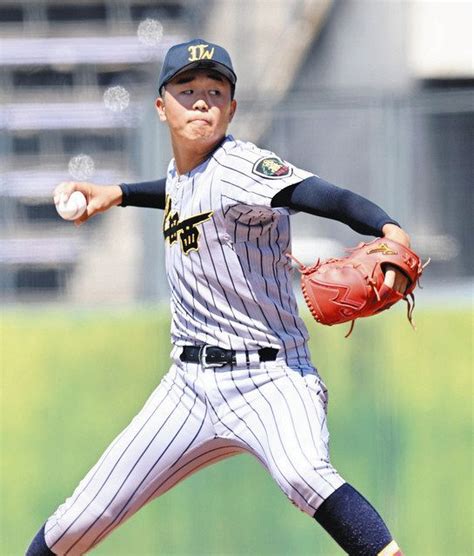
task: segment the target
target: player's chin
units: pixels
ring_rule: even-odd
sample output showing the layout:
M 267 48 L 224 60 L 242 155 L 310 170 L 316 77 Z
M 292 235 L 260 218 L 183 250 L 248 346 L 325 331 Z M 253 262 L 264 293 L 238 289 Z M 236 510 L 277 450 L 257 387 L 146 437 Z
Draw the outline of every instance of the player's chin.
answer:
M 189 136 L 190 139 L 197 142 L 202 142 L 213 141 L 215 137 L 215 130 L 210 126 L 205 127 L 203 126 L 198 128 L 193 129 Z

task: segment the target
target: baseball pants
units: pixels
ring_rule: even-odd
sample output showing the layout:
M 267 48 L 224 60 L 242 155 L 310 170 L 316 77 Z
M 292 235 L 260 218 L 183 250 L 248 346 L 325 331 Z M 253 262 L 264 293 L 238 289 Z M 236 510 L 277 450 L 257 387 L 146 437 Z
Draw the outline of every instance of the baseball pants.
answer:
M 180 362 L 178 355 L 179 351 L 176 347 L 172 355 L 174 361 L 169 371 L 127 428 L 119 434 L 72 494 L 45 523 L 45 542 L 56 555 L 80 555 L 90 550 L 143 506 L 198 470 L 238 453 L 247 452 L 255 456 L 269 472 L 289 499 L 302 510 L 312 516 L 323 501 L 345 482 L 329 462 L 327 418 L 327 389 L 312 365 L 289 365 L 283 360 L 267 362 L 246 361 L 218 368 L 204 367 L 200 364 Z

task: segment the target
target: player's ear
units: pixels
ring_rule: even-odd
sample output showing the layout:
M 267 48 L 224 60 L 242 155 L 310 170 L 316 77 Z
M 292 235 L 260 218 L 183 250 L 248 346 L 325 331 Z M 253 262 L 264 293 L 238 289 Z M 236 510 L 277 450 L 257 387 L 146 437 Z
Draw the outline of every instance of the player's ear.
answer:
M 233 118 L 237 108 L 237 101 L 234 99 L 232 99 L 231 102 L 231 106 L 230 113 L 229 122 L 231 122 Z
M 166 116 L 165 103 L 162 97 L 158 97 L 155 101 L 155 106 L 157 110 L 159 117 L 160 121 L 164 122 L 167 120 Z

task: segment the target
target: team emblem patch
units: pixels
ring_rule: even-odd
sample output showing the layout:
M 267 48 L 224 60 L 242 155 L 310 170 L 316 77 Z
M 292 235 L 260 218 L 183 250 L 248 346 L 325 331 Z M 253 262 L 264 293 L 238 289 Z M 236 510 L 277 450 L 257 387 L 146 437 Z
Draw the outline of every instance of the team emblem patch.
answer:
M 292 169 L 279 158 L 277 157 L 265 157 L 258 160 L 254 165 L 252 171 L 255 174 L 265 178 L 276 179 L 292 175 Z

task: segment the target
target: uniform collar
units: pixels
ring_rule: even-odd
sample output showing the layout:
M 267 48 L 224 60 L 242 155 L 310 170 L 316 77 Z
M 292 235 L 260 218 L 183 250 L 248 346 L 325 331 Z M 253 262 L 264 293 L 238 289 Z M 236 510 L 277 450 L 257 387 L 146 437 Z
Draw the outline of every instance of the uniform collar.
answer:
M 201 173 L 206 170 L 208 166 L 215 157 L 219 155 L 220 152 L 224 150 L 223 146 L 229 142 L 235 141 L 232 135 L 226 135 L 223 139 L 217 146 L 202 163 L 197 166 L 190 171 L 186 173 L 179 176 L 181 182 L 195 176 L 196 174 Z M 171 161 L 171 164 L 169 172 L 169 176 L 173 179 L 178 178 L 178 173 L 176 167 L 175 161 L 174 157 Z

